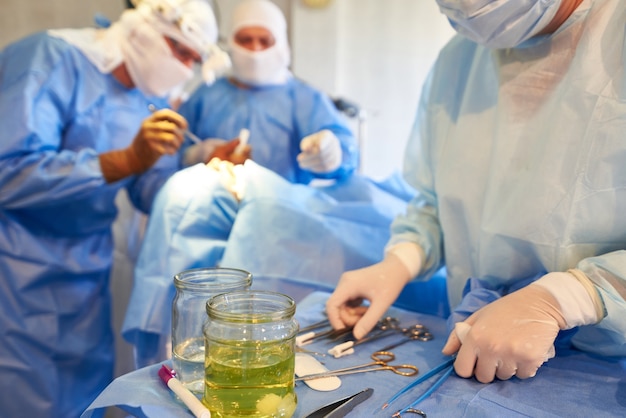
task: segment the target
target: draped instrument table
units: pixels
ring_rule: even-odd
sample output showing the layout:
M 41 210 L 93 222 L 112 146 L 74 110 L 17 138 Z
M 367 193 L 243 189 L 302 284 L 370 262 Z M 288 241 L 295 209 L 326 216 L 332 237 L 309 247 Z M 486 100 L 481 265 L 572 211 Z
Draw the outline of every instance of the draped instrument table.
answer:
M 452 374 L 443 385 L 417 407 L 431 417 L 520 417 L 626 417 L 626 358 L 602 358 L 567 348 L 557 348 L 557 356 L 541 367 L 536 377 L 527 380 L 513 379 L 484 385 L 474 379 L 464 379 Z M 350 416 L 390 417 L 394 412 L 410 404 L 434 381 L 436 377 L 413 388 L 391 404 L 387 409 L 381 410 L 382 405 L 394 394 L 417 377 L 398 376 L 390 371 L 380 371 L 341 376 L 342 386 L 335 391 L 321 392 L 311 389 L 302 382 L 297 382 L 296 389 L 299 403 L 294 417 L 301 418 L 323 405 L 356 393 L 368 387 L 374 388 L 373 395 L 351 412 Z M 166 386 L 162 383 L 157 374 L 162 364 L 157 364 L 118 377 L 98 397 L 83 414 L 81 418 L 90 418 L 94 411 L 115 405 L 138 418 L 194 417 Z M 397 358 L 391 364 L 416 364 L 421 376 L 447 359 L 440 352 L 447 337 L 445 319 L 391 307 L 389 314 L 399 319 L 402 326 L 420 323 L 428 327 L 434 335 L 434 339 L 426 342 L 412 341 L 392 349 Z M 379 340 L 356 346 L 354 354 L 337 359 L 329 355 L 317 358 L 332 370 L 371 362 L 370 355 L 384 346 L 401 339 L 401 335 L 393 335 Z M 296 316 L 301 327 L 323 320 L 324 305 L 329 293 L 314 292 L 298 303 Z M 303 347 L 309 350 L 324 353 L 336 343 L 320 340 Z

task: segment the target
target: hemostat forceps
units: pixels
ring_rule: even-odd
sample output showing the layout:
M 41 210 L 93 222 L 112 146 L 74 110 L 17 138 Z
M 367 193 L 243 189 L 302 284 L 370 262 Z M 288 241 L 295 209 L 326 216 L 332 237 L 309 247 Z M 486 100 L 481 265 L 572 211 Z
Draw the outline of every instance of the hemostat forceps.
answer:
M 204 141 L 188 129 L 184 129 L 186 130 L 183 130 L 183 134 L 191 140 L 194 144 L 198 144 Z M 152 113 L 153 113 L 157 111 L 158 110 L 155 105 L 149 103 L 148 108 Z
M 353 328 L 352 326 L 336 330 L 331 328 L 331 329 L 321 332 L 316 333 L 312 331 L 300 335 L 296 337 L 296 346 L 302 346 L 310 343 L 314 340 L 320 338 L 333 338 L 342 337 L 351 333 Z
M 397 342 L 389 345 L 381 349 L 381 351 L 387 351 L 397 347 L 407 342 L 412 341 L 429 341 L 433 339 L 433 336 L 428 329 L 428 328 L 423 325 L 419 324 L 415 324 L 407 328 L 402 328 L 398 330 L 406 337 L 404 339 Z
M 395 365 L 396 366 L 387 364 L 395 359 L 395 355 L 391 352 L 377 351 L 370 356 L 374 361 L 370 363 L 334 370 L 326 372 L 307 375 L 297 377 L 295 380 L 305 380 L 358 373 L 385 370 L 390 370 L 398 375 L 407 376 L 414 376 L 420 371 L 416 366 L 407 364 Z
M 396 332 L 405 336 L 401 341 L 386 346 L 378 351 L 389 351 L 394 348 L 409 341 L 430 341 L 433 337 L 428 328 L 420 324 L 415 324 L 405 328 L 400 327 L 398 320 L 394 318 L 388 317 L 378 322 L 377 328 L 381 330 L 360 340 L 352 341 L 347 341 L 331 348 L 328 353 L 337 358 L 354 353 L 353 347 L 363 343 L 369 342 L 383 337 L 387 337 L 390 332 Z

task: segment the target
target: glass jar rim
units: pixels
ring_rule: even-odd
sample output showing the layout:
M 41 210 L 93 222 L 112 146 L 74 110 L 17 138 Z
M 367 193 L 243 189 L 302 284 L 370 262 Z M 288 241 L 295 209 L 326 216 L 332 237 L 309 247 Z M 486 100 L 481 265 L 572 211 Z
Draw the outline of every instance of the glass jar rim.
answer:
M 215 295 L 206 302 L 206 312 L 210 319 L 239 323 L 265 323 L 291 319 L 295 315 L 296 305 L 295 300 L 289 296 L 278 292 L 259 290 L 239 290 Z
M 186 290 L 197 291 L 201 291 L 213 293 L 218 292 L 220 293 L 239 289 L 243 287 L 249 287 L 252 283 L 253 278 L 251 273 L 242 269 L 222 267 L 203 267 L 185 270 L 175 275 L 173 281 L 176 288 Z

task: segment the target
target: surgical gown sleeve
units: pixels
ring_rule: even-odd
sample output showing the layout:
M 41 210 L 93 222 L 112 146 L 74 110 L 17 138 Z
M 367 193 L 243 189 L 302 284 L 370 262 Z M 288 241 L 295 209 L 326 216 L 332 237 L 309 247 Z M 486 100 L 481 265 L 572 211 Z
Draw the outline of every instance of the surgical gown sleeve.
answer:
M 430 170 L 432 160 L 428 158 L 431 152 L 429 148 L 429 142 L 421 140 L 431 135 L 428 116 L 431 108 L 426 103 L 429 92 L 429 86 L 434 76 L 432 71 L 426 81 L 410 137 L 405 150 L 404 167 L 404 177 L 410 185 L 418 191 L 409 202 L 405 213 L 395 218 L 391 226 L 392 236 L 386 248 L 402 242 L 411 242 L 417 244 L 424 250 L 425 262 L 419 277 L 420 280 L 427 280 L 444 265 L 443 237 L 437 211 L 436 194 L 434 190 L 434 179 Z
M 574 343 L 579 349 L 609 356 L 626 356 L 626 302 L 626 252 L 624 250 L 584 259 L 576 266 L 585 273 L 587 277 L 591 279 L 603 301 L 605 311 L 605 315 L 598 324 L 581 327 L 573 338 Z
M 48 60 L 37 61 L 37 57 L 32 58 L 31 67 L 27 69 L 8 65 L 1 74 L 0 113 L 3 125 L 0 149 L 0 203 L 4 208 L 11 209 L 23 207 L 45 207 L 52 203 L 69 202 L 78 195 L 86 196 L 104 185 L 97 157 L 98 150 L 83 143 L 68 143 L 63 141 L 68 122 L 80 116 L 75 106 L 76 90 L 89 75 L 76 69 L 76 65 L 66 62 L 72 60 L 72 54 L 67 52 L 51 66 Z M 20 59 L 19 52 L 10 48 L 3 52 L 2 60 L 13 62 Z M 89 102 L 76 104 L 90 106 Z
M 20 48 L 10 46 L 2 53 L 3 71 L 0 75 L 0 113 L 3 117 L 2 140 L 0 144 L 0 202 L 5 209 L 27 208 L 33 210 L 93 199 L 102 201 L 100 208 L 110 214 L 112 197 L 122 186 L 128 185 L 134 204 L 145 212 L 149 210 L 155 193 L 165 180 L 179 165 L 177 157 L 164 157 L 145 175 L 108 185 L 103 178 L 98 159 L 98 153 L 127 147 L 138 130 L 143 118 L 149 115 L 147 108 L 148 100 L 135 90 L 129 91 L 110 75 L 103 75 L 76 50 L 66 46 L 62 40 L 50 38 L 45 42 L 39 41 L 43 34 L 23 40 Z

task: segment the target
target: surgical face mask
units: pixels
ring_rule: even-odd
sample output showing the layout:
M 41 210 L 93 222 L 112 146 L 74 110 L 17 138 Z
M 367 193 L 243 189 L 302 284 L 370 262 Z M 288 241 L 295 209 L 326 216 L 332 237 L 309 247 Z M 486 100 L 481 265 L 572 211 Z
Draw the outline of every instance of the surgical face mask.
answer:
M 547 26 L 555 15 L 560 6 L 561 0 L 437 0 L 441 10 L 447 17 L 456 31 L 474 41 L 490 48 L 511 48 L 517 46 L 534 36 Z
M 288 49 L 275 45 L 267 49 L 259 51 L 251 51 L 233 42 L 230 46 L 230 51 L 233 68 L 233 75 L 239 80 L 249 85 L 257 86 L 279 84 L 284 84 L 288 77 L 289 73 L 288 69 L 289 57 Z
M 121 46 L 125 64 L 131 78 L 137 88 L 146 95 L 164 97 L 193 77 L 193 70 L 187 67 L 174 56 L 168 44 L 160 33 L 146 23 L 141 23 L 131 32 L 127 39 L 123 40 Z

